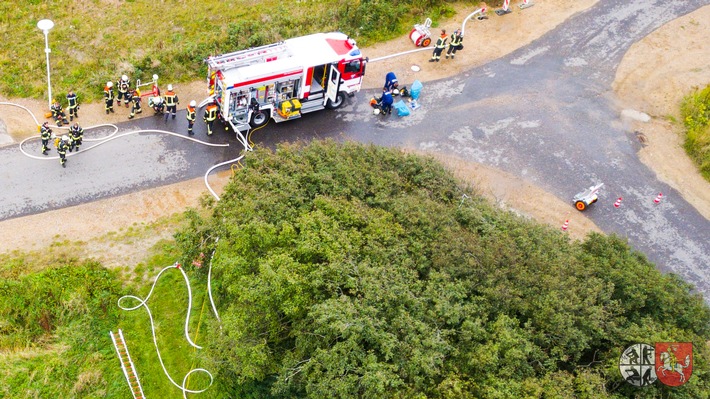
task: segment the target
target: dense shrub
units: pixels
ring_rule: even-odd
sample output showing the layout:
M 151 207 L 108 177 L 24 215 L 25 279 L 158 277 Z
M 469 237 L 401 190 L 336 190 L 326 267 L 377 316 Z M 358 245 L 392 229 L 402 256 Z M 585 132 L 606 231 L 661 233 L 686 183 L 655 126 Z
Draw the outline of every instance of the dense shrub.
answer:
M 211 324 L 208 357 L 219 376 L 214 397 L 417 398 L 626 397 L 641 394 L 619 376 L 618 361 L 622 349 L 635 342 L 690 341 L 696 344 L 694 376 L 690 382 L 672 393 L 675 398 L 703 397 L 709 390 L 706 340 L 710 337 L 710 311 L 691 287 L 672 275 L 663 275 L 619 238 L 593 234 L 583 242 L 570 242 L 564 234 L 495 209 L 462 187 L 437 162 L 385 148 L 327 142 L 257 151 L 235 177 L 208 219 L 191 212 L 191 225 L 176 236 L 187 263 L 201 253 L 210 253 L 218 236 L 213 285 L 222 316 L 223 325 Z M 642 391 L 649 397 L 667 396 L 671 390 L 659 384 Z

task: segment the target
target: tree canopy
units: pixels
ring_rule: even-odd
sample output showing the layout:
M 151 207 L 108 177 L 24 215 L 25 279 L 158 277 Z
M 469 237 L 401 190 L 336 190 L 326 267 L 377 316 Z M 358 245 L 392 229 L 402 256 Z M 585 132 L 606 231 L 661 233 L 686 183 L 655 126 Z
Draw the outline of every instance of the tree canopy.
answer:
M 665 397 L 671 389 L 675 398 L 709 397 L 707 341 L 710 337 L 710 312 L 702 298 L 676 276 L 663 274 L 619 237 L 591 234 L 582 242 L 572 241 L 563 233 L 491 206 L 470 187 L 463 186 L 435 160 L 380 147 L 327 141 L 257 150 L 227 187 L 220 201 L 208 205 L 209 212 L 189 212 L 190 225 L 176 235 L 187 264 L 201 252 L 209 254 L 214 247 L 212 286 L 222 322 L 210 324 L 206 356 L 216 374 L 215 397 L 272 398 L 544 398 Z M 639 390 L 623 381 L 618 369 L 619 356 L 628 344 L 691 340 L 695 346 L 693 375 L 686 385 L 673 389 L 659 384 Z

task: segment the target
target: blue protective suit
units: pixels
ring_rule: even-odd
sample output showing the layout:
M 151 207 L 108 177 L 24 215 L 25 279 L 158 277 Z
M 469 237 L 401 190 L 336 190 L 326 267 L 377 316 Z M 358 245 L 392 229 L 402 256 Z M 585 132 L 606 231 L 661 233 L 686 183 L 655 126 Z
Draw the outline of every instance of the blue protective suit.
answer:
M 398 81 L 396 75 L 392 72 L 388 72 L 386 75 L 386 79 L 384 87 L 387 91 L 390 91 L 394 89 L 394 85 L 399 82 Z

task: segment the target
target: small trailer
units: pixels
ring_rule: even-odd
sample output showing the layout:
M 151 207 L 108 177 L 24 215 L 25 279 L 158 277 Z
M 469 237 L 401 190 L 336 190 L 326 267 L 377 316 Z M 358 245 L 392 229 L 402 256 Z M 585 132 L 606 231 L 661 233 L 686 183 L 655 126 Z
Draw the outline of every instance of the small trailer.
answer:
M 589 187 L 588 189 L 576 194 L 572 200 L 577 210 L 583 211 L 598 200 L 598 190 L 605 184 L 601 183 L 597 185 Z
M 427 18 L 424 24 L 415 24 L 409 35 L 410 38 L 417 47 L 428 47 L 431 43 L 431 34 L 430 29 L 432 22 L 430 18 Z

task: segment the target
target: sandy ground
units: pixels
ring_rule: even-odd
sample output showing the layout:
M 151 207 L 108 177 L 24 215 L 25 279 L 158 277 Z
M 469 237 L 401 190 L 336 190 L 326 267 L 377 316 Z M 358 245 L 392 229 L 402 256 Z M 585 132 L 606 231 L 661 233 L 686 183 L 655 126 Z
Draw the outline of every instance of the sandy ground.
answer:
M 645 146 L 640 155 L 641 159 L 657 172 L 660 179 L 673 186 L 706 217 L 710 217 L 710 186 L 699 174 L 682 149 L 682 139 L 679 127 L 669 122 L 669 115 L 678 120 L 678 104 L 682 97 L 697 86 L 703 87 L 710 82 L 710 53 L 702 51 L 710 26 L 710 6 L 671 22 L 632 47 L 621 63 L 613 86 L 618 94 L 619 108 L 643 112 L 653 117 L 646 124 L 632 119 L 627 120 L 630 129 L 635 130 Z M 47 243 L 68 238 L 85 242 L 82 252 L 109 265 L 125 265 L 160 239 L 170 237 L 171 232 L 166 230 L 125 246 L 107 243 L 99 238 L 110 232 L 123 231 L 137 225 L 144 225 L 198 204 L 198 200 L 206 191 L 201 179 L 190 181 L 41 214 L 0 222 L 0 252 L 16 249 L 30 250 L 43 248 Z M 473 19 L 466 26 L 465 48 L 454 60 L 443 60 L 439 63 L 428 63 L 430 50 L 370 63 L 364 86 L 371 88 L 381 85 L 386 72 L 394 71 L 402 83 L 418 79 L 423 82 L 447 77 L 505 55 L 541 36 L 571 16 L 594 5 L 595 1 L 544 0 L 525 10 L 513 5 L 513 13 L 500 18 L 489 10 L 489 19 L 481 21 Z M 477 186 L 480 192 L 500 206 L 558 228 L 569 218 L 569 235 L 578 240 L 589 232 L 601 230 L 565 201 L 549 194 L 519 178 L 495 169 L 460 159 L 448 157 L 440 159 L 464 182 Z M 23 112 L 6 113 L 3 108 L 2 117 L 14 141 L 36 134 L 36 124 Z M 127 116 L 128 110 L 118 109 L 116 114 L 105 116 L 102 104 L 82 104 L 79 122 L 85 127 L 109 121 L 123 121 Z M 407 36 L 362 50 L 371 59 L 415 48 Z M 183 107 L 192 99 L 199 101 L 205 96 L 205 81 L 175 85 Z M 439 26 L 450 32 L 461 24 L 464 18 L 477 8 L 459 6 L 457 16 Z M 10 101 L 26 106 L 40 118 L 46 108 L 44 101 L 8 99 L 0 97 L 0 101 Z M 231 174 L 225 172 L 211 178 L 211 183 L 219 193 Z M 533 203 L 519 200 L 532 197 L 538 199 Z M 420 71 L 412 72 L 411 65 L 420 66 Z

